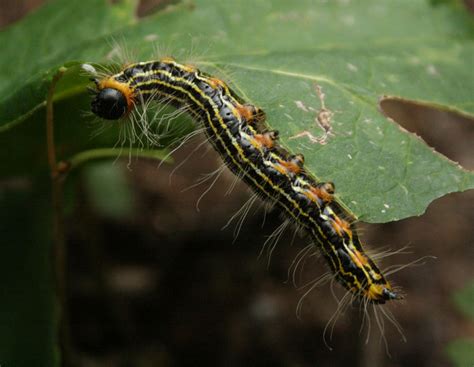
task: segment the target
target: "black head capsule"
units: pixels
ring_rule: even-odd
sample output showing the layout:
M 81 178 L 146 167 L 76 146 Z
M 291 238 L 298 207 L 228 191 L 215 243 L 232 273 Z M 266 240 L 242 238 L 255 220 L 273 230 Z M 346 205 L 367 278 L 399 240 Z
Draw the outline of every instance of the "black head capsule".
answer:
M 128 109 L 127 100 L 124 94 L 118 90 L 113 88 L 105 88 L 98 93 L 91 103 L 91 109 L 93 113 L 102 118 L 109 120 L 116 120 L 124 116 Z

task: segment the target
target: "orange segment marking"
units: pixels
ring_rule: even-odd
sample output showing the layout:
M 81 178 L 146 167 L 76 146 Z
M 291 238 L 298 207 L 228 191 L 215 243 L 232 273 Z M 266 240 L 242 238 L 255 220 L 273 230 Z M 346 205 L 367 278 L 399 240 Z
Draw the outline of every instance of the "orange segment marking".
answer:
M 254 117 L 254 110 L 245 105 L 240 104 L 236 106 L 236 108 L 240 115 L 247 121 L 252 121 Z
M 274 146 L 274 141 L 273 137 L 269 134 L 267 133 L 263 133 L 265 134 L 257 134 L 253 137 L 258 141 L 259 141 L 261 145 L 265 146 L 267 148 L 273 148 Z
M 346 221 L 342 219 L 337 216 L 335 216 L 333 221 L 331 223 L 333 229 L 337 232 L 339 236 L 343 236 L 344 232 L 348 234 L 350 238 L 351 236 L 352 238 L 352 232 L 350 228 L 350 224 Z
M 327 202 L 331 202 L 333 199 L 333 195 L 327 190 L 323 187 L 311 187 L 310 190 L 313 194 L 323 201 L 329 203 Z

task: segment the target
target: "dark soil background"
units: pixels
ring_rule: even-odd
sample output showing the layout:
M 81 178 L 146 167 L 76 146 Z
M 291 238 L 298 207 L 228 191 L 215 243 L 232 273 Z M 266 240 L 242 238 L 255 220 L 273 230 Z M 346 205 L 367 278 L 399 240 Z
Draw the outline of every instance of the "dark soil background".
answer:
M 129 172 L 125 167 L 134 198 L 134 214 L 120 221 L 100 217 L 82 187 L 78 188 L 79 201 L 73 215 L 67 219 L 68 237 L 68 310 L 71 338 L 75 358 L 80 366 L 309 366 L 417 366 L 449 366 L 445 348 L 452 339 L 474 335 L 474 326 L 455 307 L 451 295 L 473 279 L 474 191 L 452 194 L 433 202 L 423 216 L 381 225 L 361 225 L 363 239 L 374 250 L 385 248 L 399 249 L 409 244 L 409 253 L 390 257 L 383 262 L 384 266 L 407 263 L 427 255 L 438 258 L 393 274 L 391 279 L 405 291 L 406 299 L 389 307 L 403 328 L 408 342 L 403 342 L 394 327 L 385 323 L 390 357 L 373 322 L 369 342 L 365 344 L 366 331 L 360 333 L 361 317 L 357 308 L 349 308 L 335 324 L 330 350 L 323 342 L 323 331 L 337 307 L 328 285 L 319 286 L 306 298 L 300 320 L 295 314 L 297 304 L 304 291 L 287 281 L 288 268 L 296 255 L 308 242 L 289 231 L 281 238 L 268 264 L 268 256 L 259 255 L 266 238 L 281 222 L 277 213 L 267 213 L 263 226 L 264 212 L 256 207 L 247 218 L 238 237 L 234 243 L 233 226 L 220 230 L 250 195 L 244 184 L 238 184 L 230 196 L 225 193 L 234 180 L 230 173 L 218 181 L 201 202 L 199 213 L 194 206 L 207 185 L 184 191 L 201 175 L 215 170 L 221 163 L 215 153 L 203 148 L 175 173 L 170 184 L 169 174 L 174 167 L 164 165 L 158 171 L 156 161 L 134 161 Z M 468 169 L 474 169 L 474 123 L 469 119 L 398 101 L 383 101 L 383 111 L 409 131 L 417 133 L 432 147 Z M 0 2 L 0 26 L 5 26 L 41 3 L 37 0 Z M 320 259 L 309 259 L 300 285 L 324 273 L 327 269 Z M 195 141 L 175 154 L 175 162 L 181 162 L 200 143 Z M 151 2 L 144 2 L 141 12 L 153 8 Z

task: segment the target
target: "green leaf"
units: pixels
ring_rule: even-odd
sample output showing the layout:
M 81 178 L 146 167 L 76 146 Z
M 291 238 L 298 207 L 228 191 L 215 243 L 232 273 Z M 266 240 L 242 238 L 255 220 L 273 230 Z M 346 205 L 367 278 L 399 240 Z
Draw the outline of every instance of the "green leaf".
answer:
M 454 301 L 457 306 L 463 313 L 469 317 L 474 320 L 474 281 L 471 281 L 470 283 L 460 290 L 456 292 L 453 296 Z
M 0 42 L 21 43 L 24 36 L 31 47 L 11 47 L 1 55 L 0 63 L 8 73 L 8 82 L 0 83 L 0 90 L 5 97 L 0 103 L 0 130 L 6 130 L 21 122 L 44 103 L 44 92 L 52 73 L 60 66 L 83 61 L 110 64 L 115 45 L 110 41 L 115 38 L 137 53 L 137 60 L 154 58 L 156 45 L 179 57 L 193 49 L 199 56 L 198 65 L 207 71 L 219 75 L 250 101 L 265 109 L 270 127 L 280 130 L 282 143 L 293 151 L 303 153 L 310 171 L 321 179 L 334 181 L 341 200 L 363 221 L 384 222 L 422 214 L 431 201 L 450 192 L 461 191 L 474 187 L 474 175 L 438 154 L 413 135 L 404 131 L 380 113 L 378 103 L 381 96 L 392 96 L 472 116 L 474 109 L 472 90 L 474 78 L 471 68 L 474 62 L 474 22 L 460 5 L 452 4 L 431 5 L 426 0 L 415 0 L 342 2 L 246 0 L 227 2 L 200 0 L 193 3 L 183 2 L 138 22 L 127 12 L 132 6 L 128 3 L 112 3 L 83 0 L 79 1 L 56 1 L 0 36 Z M 319 138 L 323 132 L 315 122 L 316 112 L 322 107 L 315 93 L 315 82 L 322 87 L 327 108 L 335 113 L 332 120 L 333 134 L 324 145 L 313 143 L 305 137 L 290 139 L 304 130 Z M 88 109 L 86 100 L 72 98 L 77 109 Z M 76 95 L 80 88 L 62 90 L 63 95 Z M 37 36 L 45 42 L 44 47 L 32 46 Z M 85 147 L 83 140 L 78 139 L 76 153 Z M 51 26 L 39 27 L 50 18 L 54 20 Z M 301 109 L 301 102 L 308 110 Z
M 472 367 L 474 359 L 474 339 L 461 339 L 451 342 L 448 346 L 446 350 L 455 367 Z

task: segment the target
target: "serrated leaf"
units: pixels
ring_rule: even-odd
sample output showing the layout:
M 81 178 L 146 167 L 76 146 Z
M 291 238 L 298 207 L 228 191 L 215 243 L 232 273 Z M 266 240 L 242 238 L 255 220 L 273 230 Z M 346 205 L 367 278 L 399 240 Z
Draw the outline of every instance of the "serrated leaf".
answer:
M 183 2 L 141 22 L 124 21 L 107 31 L 103 27 L 94 40 L 75 42 L 77 29 L 85 28 L 95 15 L 89 14 L 86 20 L 79 16 L 62 20 L 75 25 L 62 27 L 69 44 L 56 43 L 56 50 L 44 60 L 32 57 L 32 77 L 11 77 L 18 91 L 32 91 L 26 104 L 16 104 L 17 93 L 8 93 L 8 99 L 1 102 L 0 129 L 26 116 L 44 100 L 43 89 L 54 68 L 71 61 L 109 63 L 113 46 L 109 44 L 112 37 L 121 40 L 131 49 L 139 50 L 137 58 L 150 59 L 157 43 L 171 54 L 180 55 L 185 50 L 197 50 L 202 68 L 231 81 L 233 86 L 251 101 L 265 109 L 270 127 L 280 130 L 282 143 L 295 152 L 301 152 L 305 155 L 308 168 L 320 179 L 334 181 L 340 198 L 362 221 L 385 222 L 423 213 L 431 201 L 449 192 L 462 191 L 474 187 L 474 175 L 438 154 L 413 135 L 403 131 L 379 112 L 378 99 L 386 95 L 413 100 L 428 105 L 469 115 L 474 113 L 473 93 L 474 79 L 471 69 L 474 61 L 474 22 L 460 6 L 444 5 L 432 6 L 425 0 L 404 0 L 390 1 L 368 0 L 359 2 L 302 0 L 294 2 L 269 0 L 220 2 L 201 0 L 194 3 Z M 315 92 L 315 83 L 322 87 L 327 108 L 335 113 L 332 120 L 333 134 L 325 145 L 317 144 L 304 137 L 291 139 L 305 130 L 317 137 L 322 135 L 322 130 L 314 121 L 321 104 Z M 86 0 L 79 3 L 57 1 L 50 6 L 87 8 L 98 6 L 96 1 Z M 7 105 L 13 107 L 4 114 Z

